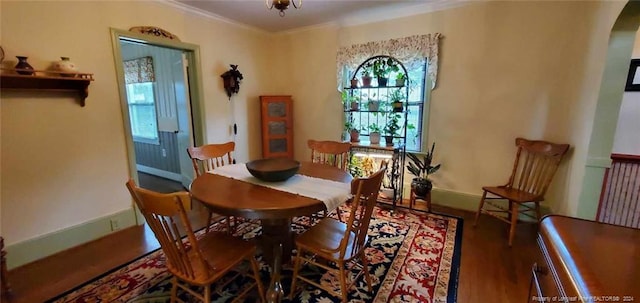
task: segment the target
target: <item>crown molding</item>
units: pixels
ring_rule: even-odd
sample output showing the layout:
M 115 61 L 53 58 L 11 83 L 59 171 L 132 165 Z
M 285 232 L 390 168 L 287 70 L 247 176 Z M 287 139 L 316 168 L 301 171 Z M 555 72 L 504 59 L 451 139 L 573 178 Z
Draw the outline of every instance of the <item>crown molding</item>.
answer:
M 263 29 L 242 23 L 235 20 L 224 17 L 202 9 L 196 8 L 174 0 L 159 0 L 159 2 L 168 6 L 182 10 L 186 12 L 190 13 L 213 20 L 230 24 L 238 26 L 242 28 L 250 30 L 261 33 L 266 33 L 271 34 L 271 32 L 263 30 Z

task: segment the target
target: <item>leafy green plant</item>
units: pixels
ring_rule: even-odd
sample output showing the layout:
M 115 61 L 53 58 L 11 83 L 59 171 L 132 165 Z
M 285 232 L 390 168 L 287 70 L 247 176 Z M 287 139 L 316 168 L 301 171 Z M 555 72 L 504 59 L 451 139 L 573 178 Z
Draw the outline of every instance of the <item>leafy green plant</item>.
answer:
M 392 91 L 392 92 L 389 96 L 389 98 L 392 103 L 395 102 L 404 102 L 405 98 L 405 94 L 403 90 L 401 89 L 396 89 Z
M 369 125 L 369 129 L 371 133 L 381 133 L 381 129 L 380 126 L 375 123 L 373 123 Z
M 384 130 L 386 135 L 391 136 L 398 136 L 398 131 L 401 127 L 399 122 L 400 118 L 400 114 L 389 114 L 389 116 L 386 124 Z
M 396 74 L 396 80 L 400 81 L 404 81 L 406 79 L 406 75 L 402 72 L 400 72 Z
M 381 78 L 387 78 L 391 72 L 397 72 L 399 69 L 397 63 L 393 58 L 389 57 L 378 57 L 373 62 L 373 72 L 376 77 Z
M 407 157 L 408 157 L 410 161 L 407 167 L 410 173 L 416 177 L 421 179 L 428 180 L 429 175 L 437 172 L 440 168 L 442 164 L 432 165 L 433 156 L 435 145 L 435 141 L 430 149 L 421 159 L 417 154 L 407 153 Z
M 371 77 L 373 70 L 373 63 L 370 61 L 363 65 L 360 72 L 362 77 Z

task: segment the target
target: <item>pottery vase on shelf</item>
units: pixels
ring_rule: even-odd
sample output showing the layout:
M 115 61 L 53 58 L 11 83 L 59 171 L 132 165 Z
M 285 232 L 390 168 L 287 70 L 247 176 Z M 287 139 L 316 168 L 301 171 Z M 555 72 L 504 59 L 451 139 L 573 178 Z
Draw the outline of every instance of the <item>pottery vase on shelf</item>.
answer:
M 18 58 L 18 62 L 15 68 L 17 73 L 23 75 L 32 75 L 35 73 L 33 72 L 34 68 L 27 62 L 28 57 L 24 56 L 16 56 L 17 60 Z
M 54 67 L 57 71 L 61 72 L 60 76 L 72 77 L 76 75 L 77 71 L 78 71 L 76 66 L 75 63 L 71 62 L 69 58 L 67 57 L 61 57 L 61 60 L 54 63 Z

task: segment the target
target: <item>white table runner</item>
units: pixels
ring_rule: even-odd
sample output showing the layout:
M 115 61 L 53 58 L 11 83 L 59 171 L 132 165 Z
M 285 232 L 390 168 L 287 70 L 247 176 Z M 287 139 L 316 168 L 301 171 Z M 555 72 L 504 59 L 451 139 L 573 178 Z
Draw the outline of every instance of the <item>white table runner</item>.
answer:
M 208 172 L 209 173 L 215 174 L 242 181 L 266 187 L 319 200 L 323 202 L 329 212 L 333 211 L 340 205 L 351 198 L 350 190 L 350 184 L 323 179 L 297 174 L 285 181 L 279 182 L 266 182 L 253 177 L 247 169 L 245 163 L 237 164 L 222 166 Z

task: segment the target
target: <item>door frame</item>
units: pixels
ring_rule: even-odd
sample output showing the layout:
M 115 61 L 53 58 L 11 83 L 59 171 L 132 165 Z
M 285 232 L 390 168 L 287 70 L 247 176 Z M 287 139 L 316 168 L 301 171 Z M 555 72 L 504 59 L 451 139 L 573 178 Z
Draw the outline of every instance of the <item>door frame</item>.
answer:
M 204 103 L 201 68 L 200 67 L 200 48 L 198 45 L 137 33 L 115 28 L 110 28 L 115 66 L 124 127 L 129 171 L 129 177 L 133 179 L 139 184 L 136 165 L 134 144 L 130 122 L 130 117 L 126 92 L 126 83 L 125 85 L 122 51 L 120 45 L 120 40 L 124 39 L 146 44 L 151 45 L 179 50 L 185 54 L 189 67 L 187 72 L 191 109 L 191 119 L 194 143 L 196 146 L 202 145 L 206 136 Z M 132 199 L 132 204 L 136 212 L 136 222 L 139 226 L 146 221 L 135 205 Z

